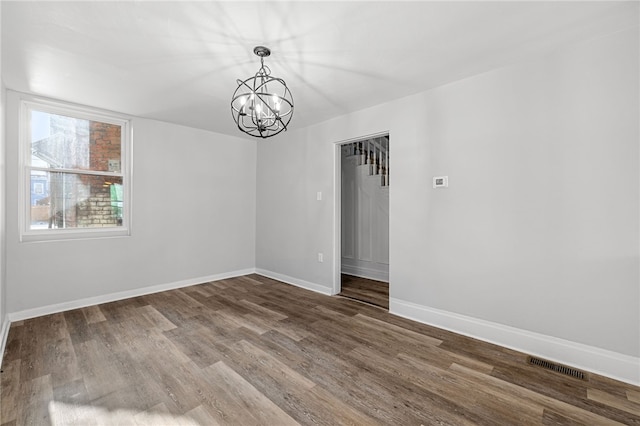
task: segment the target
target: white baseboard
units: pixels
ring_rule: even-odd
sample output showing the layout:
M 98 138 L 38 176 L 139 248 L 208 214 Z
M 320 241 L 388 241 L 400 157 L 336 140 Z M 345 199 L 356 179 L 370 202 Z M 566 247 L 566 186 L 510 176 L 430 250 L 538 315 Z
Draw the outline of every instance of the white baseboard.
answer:
M 344 257 L 341 260 L 341 272 L 345 274 L 389 283 L 389 265 L 381 263 L 361 260 Z
M 255 273 L 262 275 L 266 277 L 309 290 L 326 295 L 332 295 L 332 288 L 313 283 L 303 280 L 295 278 L 285 275 L 262 269 L 256 269 Z
M 168 283 L 108 294 L 66 302 L 10 313 L 8 316 L 11 322 L 23 320 L 40 316 L 52 314 L 99 304 L 111 302 L 125 299 L 194 285 L 224 279 L 255 273 L 255 269 L 251 268 L 249 269 L 240 270 L 200 277 Z
M 2 366 L 2 362 L 7 341 L 10 327 L 10 322 L 8 315 L 1 319 L 2 323 L 0 329 L 0 369 Z
M 587 345 L 479 319 L 415 304 L 390 297 L 390 313 L 416 321 L 518 351 L 622 381 L 636 386 L 640 385 L 640 358 L 618 353 Z
M 388 272 L 379 271 L 360 267 L 342 264 L 342 273 L 348 275 L 379 281 L 385 282 L 389 283 L 389 276 Z

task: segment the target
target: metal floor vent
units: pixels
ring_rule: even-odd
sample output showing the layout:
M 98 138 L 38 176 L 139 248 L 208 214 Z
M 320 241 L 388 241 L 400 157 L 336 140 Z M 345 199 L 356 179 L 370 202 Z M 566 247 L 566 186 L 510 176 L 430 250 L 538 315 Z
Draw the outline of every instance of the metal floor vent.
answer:
M 574 368 L 569 367 L 549 361 L 531 356 L 528 356 L 528 364 L 539 366 L 562 374 L 577 378 L 582 380 L 586 380 L 586 374 L 583 372 Z

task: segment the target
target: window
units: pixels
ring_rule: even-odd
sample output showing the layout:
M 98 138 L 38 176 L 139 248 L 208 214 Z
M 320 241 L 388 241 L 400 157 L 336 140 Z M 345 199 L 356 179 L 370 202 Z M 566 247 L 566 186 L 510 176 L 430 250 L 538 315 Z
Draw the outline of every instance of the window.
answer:
M 83 108 L 73 107 L 58 103 L 36 100 L 23 100 L 21 114 L 21 160 L 23 175 L 21 236 L 22 241 L 99 237 L 129 235 L 130 174 L 129 170 L 130 124 L 126 119 Z

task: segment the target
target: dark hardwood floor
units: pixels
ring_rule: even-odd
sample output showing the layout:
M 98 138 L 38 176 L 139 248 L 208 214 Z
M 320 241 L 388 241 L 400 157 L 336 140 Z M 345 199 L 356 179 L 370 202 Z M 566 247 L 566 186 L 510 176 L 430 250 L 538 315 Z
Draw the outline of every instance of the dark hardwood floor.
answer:
M 589 373 L 585 381 L 526 364 L 527 355 L 390 315 L 382 309 L 343 298 L 324 296 L 253 274 L 12 323 L 0 376 L 0 425 L 214 425 L 219 424 L 258 425 L 318 424 L 385 425 L 577 425 L 640 424 L 640 388 Z
M 339 295 L 379 306 L 388 310 L 389 308 L 389 284 L 385 282 L 368 279 L 345 274 L 341 274 L 341 291 Z

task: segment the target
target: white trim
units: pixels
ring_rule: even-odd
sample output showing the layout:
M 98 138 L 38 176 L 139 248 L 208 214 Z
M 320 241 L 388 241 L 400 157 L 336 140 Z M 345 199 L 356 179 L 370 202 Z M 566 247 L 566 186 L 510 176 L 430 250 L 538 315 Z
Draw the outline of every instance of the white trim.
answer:
M 342 185 L 341 172 L 341 156 L 342 144 L 336 142 L 334 149 L 334 180 L 333 178 L 334 208 L 333 232 L 334 234 L 332 243 L 333 253 L 333 282 L 331 295 L 335 295 L 341 293 L 341 258 L 342 254 L 341 247 L 341 209 Z
M 25 310 L 8 314 L 9 320 L 13 322 L 66 311 L 130 298 L 201 284 L 203 283 L 236 277 L 254 273 L 256 269 L 250 268 L 248 269 L 240 270 L 194 278 L 168 283 L 119 292 L 50 305 Z
M 332 294 L 332 288 L 318 284 L 295 278 L 285 275 L 262 269 L 256 268 L 255 273 L 276 280 L 299 287 L 329 296 L 333 295 Z
M 40 171 L 45 172 L 51 172 L 73 174 L 79 174 L 95 176 L 112 177 L 125 177 L 123 173 L 119 172 L 110 172 L 91 170 L 74 169 L 66 168 L 59 168 L 53 169 L 44 167 L 34 166 L 29 166 L 30 170 Z
M 333 144 L 339 146 L 355 142 L 364 141 L 368 139 L 373 139 L 378 137 L 389 136 L 390 132 L 389 130 L 384 130 L 377 132 L 366 135 L 358 136 L 352 138 L 340 140 L 338 141 L 334 141 Z
M 635 357 L 579 343 L 508 326 L 433 308 L 393 298 L 390 298 L 390 313 L 416 321 L 521 352 L 585 370 L 637 386 L 640 385 L 640 357 Z
M 94 239 L 101 238 L 130 237 L 130 229 L 122 229 L 123 225 L 118 227 L 100 228 L 81 228 L 59 229 L 48 229 L 45 231 L 31 231 L 22 235 L 20 241 L 25 243 L 70 240 L 80 240 L 90 238 Z
M 11 321 L 9 319 L 7 314 L 2 320 L 2 324 L 0 330 L 0 369 L 2 366 L 3 358 L 6 346 Z
M 384 130 L 375 133 L 332 142 L 335 147 L 333 168 L 334 172 L 333 187 L 334 191 L 333 228 L 333 283 L 330 295 L 335 295 L 341 292 L 342 255 L 341 250 L 341 216 L 342 212 L 341 199 L 342 176 L 341 163 L 342 154 L 341 150 L 342 146 L 351 143 L 384 136 L 390 137 L 390 130 Z

